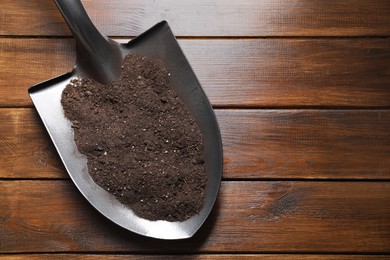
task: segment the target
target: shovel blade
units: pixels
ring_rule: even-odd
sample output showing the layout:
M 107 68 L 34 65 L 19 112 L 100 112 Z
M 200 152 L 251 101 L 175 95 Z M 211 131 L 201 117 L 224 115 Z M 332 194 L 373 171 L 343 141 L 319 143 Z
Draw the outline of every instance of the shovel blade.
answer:
M 118 202 L 113 195 L 104 190 L 94 182 L 88 173 L 87 157 L 79 153 L 75 142 L 71 122 L 64 115 L 61 103 L 61 94 L 65 87 L 73 79 L 83 77 L 77 71 L 77 63 L 73 71 L 34 86 L 29 89 L 29 94 L 48 132 L 69 175 L 81 193 L 99 212 L 115 223 L 124 228 L 141 235 L 162 239 L 183 239 L 192 237 L 204 222 L 210 213 L 217 197 L 221 181 L 223 160 L 221 136 L 217 121 L 211 105 L 200 85 L 190 65 L 184 55 L 177 41 L 166 22 L 161 22 L 133 40 L 126 44 L 121 44 L 122 51 L 126 54 L 135 54 L 149 58 L 163 60 L 171 73 L 170 85 L 177 93 L 187 107 L 199 126 L 203 135 L 205 154 L 205 165 L 208 182 L 206 189 L 206 198 L 203 207 L 200 212 L 184 222 L 152 221 L 141 218 L 134 214 L 132 210 Z

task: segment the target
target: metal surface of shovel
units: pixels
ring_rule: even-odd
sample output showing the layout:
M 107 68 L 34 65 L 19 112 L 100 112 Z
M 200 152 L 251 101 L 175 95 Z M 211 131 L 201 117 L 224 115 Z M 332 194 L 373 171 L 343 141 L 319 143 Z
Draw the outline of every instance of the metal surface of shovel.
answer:
M 101 213 L 115 223 L 133 232 L 146 236 L 163 239 L 182 239 L 192 237 L 207 218 L 215 202 L 221 181 L 223 159 L 222 152 L 222 143 L 219 129 L 214 112 L 193 71 L 166 22 L 159 23 L 141 35 L 126 44 L 119 44 L 99 33 L 92 23 L 79 0 L 55 0 L 57 5 L 68 24 L 76 42 L 77 54 L 76 67 L 70 72 L 34 86 L 29 89 L 29 94 L 71 178 L 80 191 L 91 204 Z M 204 139 L 205 153 L 205 166 L 208 180 L 205 203 L 200 213 L 183 222 L 151 221 L 136 216 L 133 211 L 120 203 L 109 193 L 94 183 L 88 172 L 86 157 L 79 153 L 75 143 L 70 121 L 65 118 L 60 101 L 63 89 L 75 78 L 92 78 L 104 84 L 111 82 L 121 74 L 121 66 L 125 56 L 131 53 L 146 57 L 159 59 L 165 62 L 171 73 L 171 85 L 186 105 L 200 127 Z

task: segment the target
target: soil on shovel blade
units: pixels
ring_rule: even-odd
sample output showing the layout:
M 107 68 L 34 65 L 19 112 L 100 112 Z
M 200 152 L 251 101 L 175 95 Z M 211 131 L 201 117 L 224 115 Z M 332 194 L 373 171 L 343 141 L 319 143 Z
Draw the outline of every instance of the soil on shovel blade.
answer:
M 131 208 L 138 216 L 151 220 L 184 221 L 199 212 L 204 203 L 207 178 L 204 167 L 202 135 L 197 125 L 185 106 L 174 91 L 169 85 L 170 74 L 163 62 L 129 54 L 125 59 L 120 78 L 107 86 L 90 79 L 73 80 L 63 91 L 61 101 L 65 115 L 72 123 L 75 141 L 79 151 L 87 156 L 89 173 L 95 183 L 114 195 L 121 203 Z

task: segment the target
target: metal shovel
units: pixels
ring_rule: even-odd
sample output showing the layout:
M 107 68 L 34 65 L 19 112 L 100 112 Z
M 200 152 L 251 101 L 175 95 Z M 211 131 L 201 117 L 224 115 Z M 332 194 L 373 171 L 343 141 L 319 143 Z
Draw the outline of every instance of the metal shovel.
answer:
M 146 236 L 162 239 L 182 239 L 192 237 L 207 218 L 215 202 L 221 181 L 223 159 L 222 152 L 222 143 L 219 129 L 214 112 L 193 71 L 178 44 L 166 21 L 157 24 L 150 29 L 126 44 L 119 44 L 101 34 L 92 23 L 79 0 L 55 0 L 56 4 L 67 22 L 76 41 L 77 55 L 76 65 L 72 71 L 29 88 L 29 94 L 71 178 L 79 190 L 90 203 L 102 214 L 115 223 L 133 232 Z M 199 126 L 203 135 L 205 154 L 205 167 L 208 178 L 205 203 L 200 213 L 183 222 L 152 221 L 141 218 L 135 215 L 132 210 L 119 203 L 112 195 L 94 183 L 88 172 L 86 157 L 78 152 L 74 139 L 70 121 L 65 118 L 60 101 L 62 91 L 73 78 L 92 78 L 104 84 L 111 82 L 119 76 L 124 58 L 129 53 L 137 54 L 146 57 L 159 59 L 164 61 L 171 73 L 171 85 L 186 105 Z

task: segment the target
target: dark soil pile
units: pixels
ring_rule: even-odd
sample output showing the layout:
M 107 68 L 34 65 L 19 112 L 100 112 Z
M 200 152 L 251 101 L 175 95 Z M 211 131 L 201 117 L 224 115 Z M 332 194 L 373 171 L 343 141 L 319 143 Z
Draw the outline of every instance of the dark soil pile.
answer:
M 73 124 L 75 141 L 80 152 L 87 156 L 89 173 L 97 184 L 115 196 L 119 201 L 132 209 L 138 216 L 151 220 L 183 221 L 198 213 L 204 204 L 204 191 L 207 181 L 204 167 L 202 135 L 197 125 L 185 106 L 179 99 L 177 95 L 169 86 L 169 72 L 161 61 L 148 59 L 129 54 L 124 61 L 122 74 L 120 78 L 107 86 L 90 79 L 74 80 L 63 91 L 61 100 L 65 115 Z

